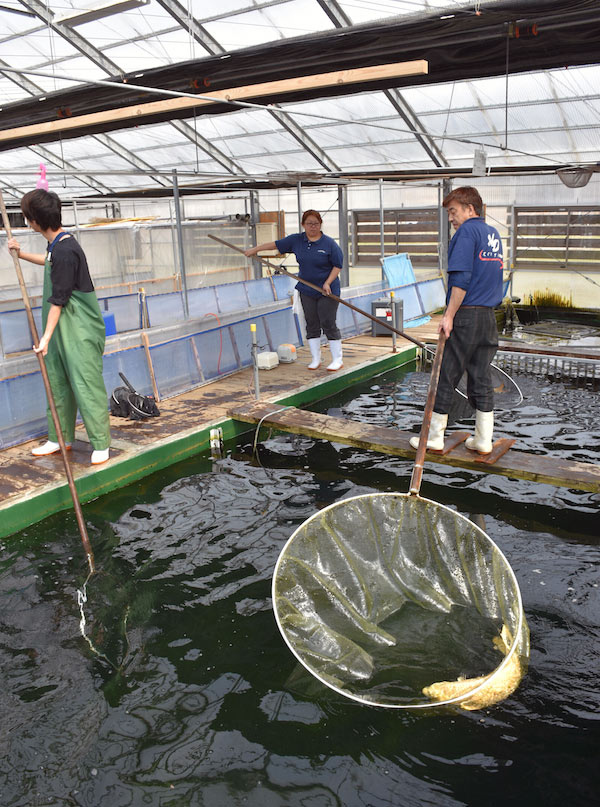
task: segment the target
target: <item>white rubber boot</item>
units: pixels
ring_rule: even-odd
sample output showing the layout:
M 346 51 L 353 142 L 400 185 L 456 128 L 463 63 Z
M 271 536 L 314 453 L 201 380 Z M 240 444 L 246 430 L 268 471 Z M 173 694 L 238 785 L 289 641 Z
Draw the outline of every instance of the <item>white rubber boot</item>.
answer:
M 93 450 L 91 457 L 91 464 L 100 464 L 106 462 L 109 458 L 109 448 L 103 450 Z
M 31 453 L 35 456 L 45 456 L 50 455 L 56 453 L 60 451 L 60 447 L 59 443 L 51 441 L 47 441 L 46 443 L 33 449 Z M 67 451 L 71 449 L 71 444 L 66 444 Z
M 479 452 L 481 454 L 491 453 L 493 444 L 492 438 L 494 419 L 493 411 L 487 412 L 476 410 L 476 425 L 474 437 L 468 437 L 465 444 L 468 449 Z
M 320 337 L 316 338 L 312 338 L 307 340 L 311 353 L 312 359 L 311 363 L 308 365 L 308 369 L 313 370 L 318 369 L 321 363 L 321 342 Z
M 432 413 L 426 449 L 433 450 L 443 450 L 444 446 L 444 433 L 447 425 L 448 415 L 432 412 Z M 409 439 L 410 444 L 414 449 L 418 448 L 420 436 L 414 436 Z
M 333 360 L 327 368 L 328 371 L 337 371 L 343 367 L 342 348 L 342 340 L 330 340 L 329 345 L 332 357 Z

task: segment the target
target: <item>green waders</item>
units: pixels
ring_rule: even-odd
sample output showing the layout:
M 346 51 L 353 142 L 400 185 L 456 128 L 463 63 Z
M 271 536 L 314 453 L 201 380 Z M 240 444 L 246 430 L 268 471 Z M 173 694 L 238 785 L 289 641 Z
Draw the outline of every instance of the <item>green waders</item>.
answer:
M 103 378 L 103 353 L 105 341 L 105 327 L 95 292 L 73 291 L 67 305 L 63 307 L 56 327 L 50 341 L 45 361 L 65 443 L 73 443 L 77 410 L 81 415 L 93 450 L 104 450 L 110 447 L 110 431 L 107 394 Z M 50 274 L 51 262 L 46 258 L 44 270 L 44 282 L 42 312 L 42 323 L 45 330 L 50 304 L 48 300 L 52 293 Z M 58 442 L 51 413 L 48 406 L 48 440 Z

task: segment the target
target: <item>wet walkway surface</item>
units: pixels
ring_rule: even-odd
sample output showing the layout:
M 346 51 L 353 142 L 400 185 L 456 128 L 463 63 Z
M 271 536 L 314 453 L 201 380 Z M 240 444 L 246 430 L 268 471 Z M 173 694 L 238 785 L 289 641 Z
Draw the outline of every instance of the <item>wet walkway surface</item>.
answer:
M 227 412 L 235 405 L 247 404 L 255 400 L 253 369 L 247 368 L 233 374 L 160 402 L 160 416 L 143 421 L 133 421 L 111 416 L 111 456 L 109 462 L 99 466 L 90 466 L 91 447 L 83 427 L 77 429 L 74 444 L 68 456 L 81 500 L 89 500 L 208 447 L 210 429 L 228 420 Z M 62 456 L 58 454 L 39 458 L 32 457 L 31 449 L 42 441 L 35 440 L 0 451 L 0 535 L 7 535 L 70 505 L 70 499 Z M 261 401 L 281 401 L 294 395 L 302 402 L 316 401 L 353 382 L 359 376 L 368 374 L 370 365 L 382 364 L 381 371 L 410 360 L 410 354 L 392 354 L 392 338 L 364 335 L 344 341 L 344 368 L 336 373 L 327 372 L 326 367 L 330 360 L 328 348 L 323 349 L 323 363 L 317 371 L 308 370 L 310 355 L 307 348 L 299 348 L 297 361 L 259 372 Z M 398 337 L 398 350 L 411 350 L 412 344 Z M 413 329 L 418 338 L 426 338 L 431 327 L 429 323 L 422 334 Z M 249 427 L 238 425 L 237 433 Z
M 256 400 L 252 368 L 247 368 L 160 402 L 161 416 L 138 422 L 111 416 L 111 459 L 101 466 L 90 466 L 91 447 L 84 429 L 79 427 L 69 458 L 81 502 L 89 501 L 209 448 L 211 427 L 223 426 L 225 439 L 248 430 L 249 425 L 231 420 L 229 413 L 236 408 L 250 405 Z M 356 382 L 411 360 L 413 343 L 398 336 L 396 355 L 392 351 L 392 337 L 364 335 L 344 340 L 344 368 L 336 373 L 327 372 L 326 367 L 330 360 L 328 348 L 323 348 L 323 363 L 316 372 L 307 369 L 310 358 L 308 348 L 299 348 L 297 361 L 259 372 L 261 401 L 303 406 L 325 398 Z M 72 506 L 61 454 L 33 459 L 31 449 L 42 441 L 35 440 L 0 451 L 0 537 L 9 535 L 58 511 Z M 425 325 L 407 330 L 408 335 L 422 343 L 434 344 L 437 340 L 437 327 L 440 317 L 435 316 Z M 528 345 L 525 340 L 508 340 L 500 337 L 500 350 L 544 350 L 542 345 Z M 562 353 L 569 347 L 556 348 Z

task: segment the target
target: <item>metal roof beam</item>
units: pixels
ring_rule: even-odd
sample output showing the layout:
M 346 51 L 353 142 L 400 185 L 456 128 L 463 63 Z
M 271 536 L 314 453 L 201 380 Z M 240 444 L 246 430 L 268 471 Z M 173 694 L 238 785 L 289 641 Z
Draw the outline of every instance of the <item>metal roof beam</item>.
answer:
M 11 81 L 16 85 L 32 95 L 33 96 L 37 96 L 43 94 L 43 89 L 23 75 L 16 74 L 12 72 L 2 72 L 2 66 L 11 67 L 8 63 L 0 59 L 0 72 L 3 76 Z
M 279 107 L 271 106 L 269 111 L 286 131 L 298 142 L 302 145 L 305 150 L 324 168 L 329 171 L 340 171 L 339 167 L 328 155 L 307 133 L 304 128 L 298 125 L 295 120 Z
M 498 141 L 498 145 L 505 148 L 509 147 L 505 141 L 508 135 L 508 132 L 500 132 L 494 123 L 485 105 L 482 101 L 476 88 L 473 84 L 470 84 L 469 88 L 475 100 L 483 118 L 488 123 L 489 129 L 488 137 L 495 137 Z M 507 154 L 507 159 L 510 159 L 512 155 Z M 481 144 L 484 149 L 486 144 Z M 469 139 L 473 139 L 471 135 Z
M 393 88 L 391 89 L 383 90 L 384 95 L 410 129 L 414 134 L 416 139 L 437 167 L 447 167 L 449 164 L 444 155 L 435 142 L 427 132 L 414 112 L 412 108 L 397 89 Z
M 60 24 L 53 21 L 54 14 L 48 10 L 46 6 L 37 0 L 19 0 L 19 2 L 29 10 L 34 13 L 42 20 L 53 30 L 71 44 L 75 49 L 88 58 L 108 74 L 112 76 L 119 75 L 123 75 L 123 71 L 118 65 L 107 58 L 86 39 L 71 29 L 66 25 Z
M 149 87 L 188 87 L 191 78 L 199 74 L 210 80 L 213 88 L 276 80 L 286 76 L 367 66 L 376 61 L 383 63 L 393 58 L 415 59 L 427 53 L 430 71 L 424 75 L 369 83 L 363 87 L 367 90 L 437 83 L 450 76 L 457 81 L 506 74 L 506 26 L 518 8 L 519 16 L 526 16 L 529 10 L 540 25 L 540 36 L 514 43 L 509 66 L 511 73 L 597 63 L 600 26 L 595 0 L 587 0 L 567 6 L 558 0 L 523 0 L 514 6 L 503 2 L 496 3 L 483 16 L 456 15 L 450 19 L 439 20 L 439 13 L 390 19 L 383 23 L 355 26 L 340 33 L 337 28 L 313 36 L 288 38 L 230 52 L 226 61 L 221 58 L 223 54 L 145 70 L 144 81 Z M 77 115 L 105 108 L 105 90 L 83 85 L 52 93 L 47 102 L 35 103 L 35 109 L 27 109 L 23 101 L 7 105 L 3 112 L 6 127 L 15 127 L 19 118 L 42 120 L 52 118 L 57 105 L 69 105 Z M 294 100 L 354 93 L 354 87 L 341 85 L 326 92 L 298 91 Z M 123 105 L 135 103 L 139 97 L 136 91 L 123 84 L 119 96 Z M 132 72 L 128 82 L 134 82 L 138 72 Z
M 558 96 L 554 82 L 554 81 L 551 75 L 546 75 L 546 79 L 549 85 L 551 94 L 556 104 L 557 109 L 563 123 L 564 130 L 567 135 L 572 150 L 577 160 L 580 161 L 580 154 L 574 139 L 572 129 L 562 107 L 561 99 Z
M 93 136 L 100 143 L 120 157 L 145 173 L 148 173 L 153 180 L 163 187 L 171 187 L 172 183 L 159 177 L 153 175 L 154 167 L 142 160 L 135 154 L 124 147 L 112 138 L 104 134 L 98 134 Z
M 316 0 L 328 17 L 336 27 L 348 27 L 352 26 L 352 22 L 340 6 L 337 0 Z
M 90 175 L 79 171 L 76 166 L 64 160 L 43 146 L 39 145 L 33 145 L 28 148 L 36 154 L 41 157 L 47 162 L 63 170 L 75 171 L 78 172 L 78 178 L 83 184 L 88 186 L 95 191 L 106 194 L 114 193 L 114 190 L 109 188 Z
M 186 31 L 212 55 L 219 55 L 225 53 L 225 49 L 210 34 L 188 11 L 185 7 L 175 0 L 156 0 L 182 27 Z
M 415 113 L 396 88 L 383 91 L 388 100 L 411 130 L 422 147 L 437 167 L 447 166 L 448 163 L 440 150 L 435 143 L 428 135 Z M 339 5 L 337 0 L 317 0 L 321 7 L 337 28 L 350 27 L 352 22 Z
M 245 174 L 242 168 L 233 160 L 227 155 L 216 147 L 212 142 L 197 132 L 193 126 L 182 120 L 172 120 L 171 125 L 192 142 L 196 144 L 216 162 L 234 175 Z
M 11 184 L 7 183 L 5 179 L 3 179 L 2 188 L 2 192 L 3 196 L 13 196 L 16 204 L 20 204 L 19 203 L 23 195 L 22 190 Z M 9 203 L 10 201 L 8 198 L 4 200 Z

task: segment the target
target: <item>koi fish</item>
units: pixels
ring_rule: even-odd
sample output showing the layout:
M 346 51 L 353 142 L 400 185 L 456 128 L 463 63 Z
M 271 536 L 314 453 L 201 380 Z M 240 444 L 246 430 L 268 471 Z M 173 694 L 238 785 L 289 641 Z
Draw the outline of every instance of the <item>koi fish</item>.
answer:
M 475 710 L 485 708 L 503 700 L 515 691 L 518 686 L 523 675 L 523 671 L 517 651 L 511 657 L 508 663 L 500 673 L 467 679 L 460 677 L 455 681 L 443 681 L 435 683 L 423 688 L 422 692 L 433 701 L 442 701 L 449 700 L 464 694 L 466 699 L 457 704 L 465 710 Z M 501 634 L 493 639 L 494 646 L 501 652 L 506 655 L 512 642 L 510 632 L 507 626 L 503 625 Z M 468 696 L 472 690 L 486 681 L 490 681 L 471 697 Z

